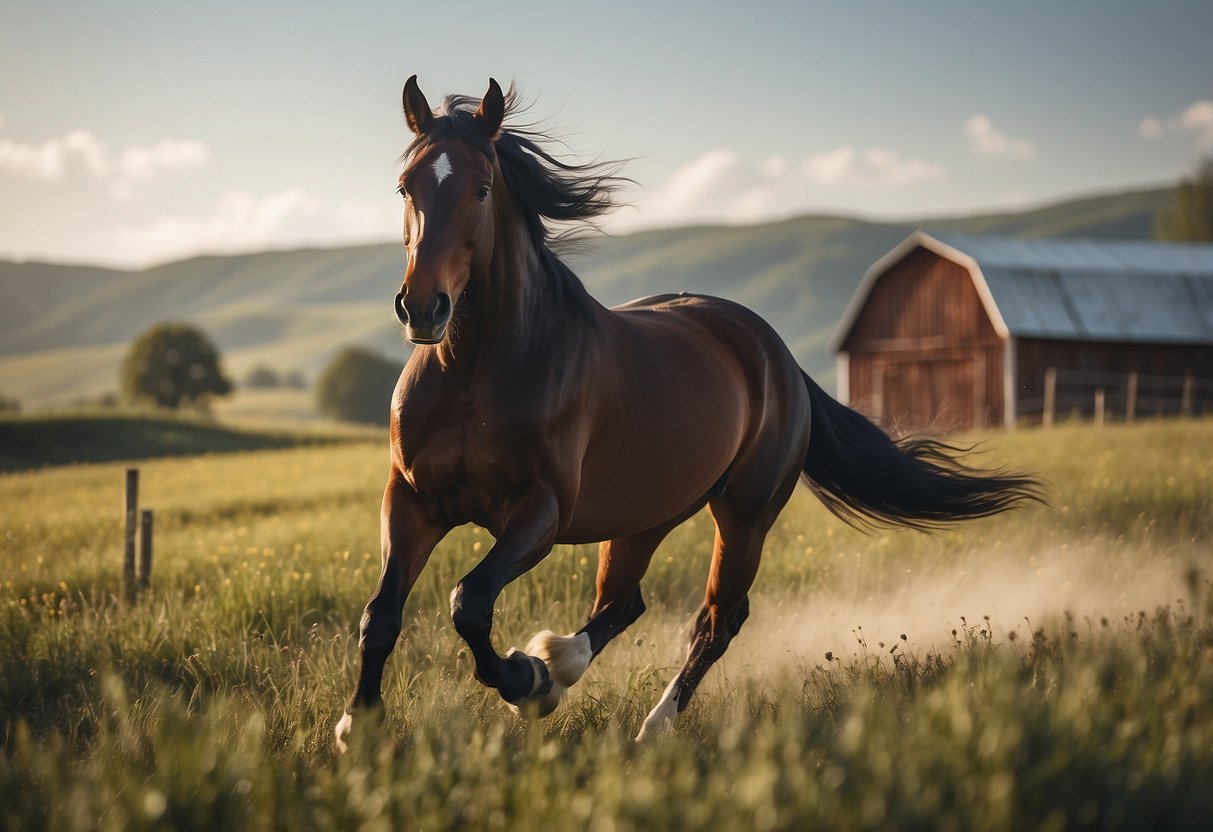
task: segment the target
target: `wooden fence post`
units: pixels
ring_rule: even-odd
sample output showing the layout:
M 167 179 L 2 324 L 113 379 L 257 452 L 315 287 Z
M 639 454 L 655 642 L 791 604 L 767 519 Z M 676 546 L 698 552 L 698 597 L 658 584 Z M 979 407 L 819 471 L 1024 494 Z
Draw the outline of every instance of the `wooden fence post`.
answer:
M 152 510 L 143 510 L 141 514 L 140 543 L 140 560 L 139 589 L 146 590 L 150 585 L 150 574 L 152 566 L 153 548 L 153 525 L 154 519 Z
M 1095 390 L 1094 399 L 1094 417 L 1096 425 L 1102 427 L 1105 420 L 1105 391 L 1102 387 Z
M 123 578 L 125 591 L 128 599 L 133 598 L 135 590 L 135 552 L 137 519 L 139 468 L 129 468 L 126 472 L 125 505 L 125 540 Z
M 1126 401 L 1126 407 L 1125 416 L 1126 422 L 1133 422 L 1135 418 L 1138 390 L 1138 375 L 1137 371 L 1133 371 L 1128 374 Z
M 1192 373 L 1189 369 L 1184 374 L 1181 404 L 1181 415 L 1186 417 L 1192 415 L 1194 377 Z
M 1042 425 L 1045 427 L 1051 427 L 1054 421 L 1056 398 L 1056 388 L 1057 370 L 1053 366 L 1045 370 L 1044 383 L 1044 402 L 1042 414 Z

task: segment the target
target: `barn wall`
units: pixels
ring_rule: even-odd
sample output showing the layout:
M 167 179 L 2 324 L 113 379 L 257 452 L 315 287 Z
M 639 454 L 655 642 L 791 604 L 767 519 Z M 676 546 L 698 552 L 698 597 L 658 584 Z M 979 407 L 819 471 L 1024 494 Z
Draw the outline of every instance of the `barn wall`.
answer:
M 1093 391 L 1097 388 L 1105 389 L 1110 409 L 1123 413 L 1128 372 L 1140 373 L 1139 396 L 1143 401 L 1137 412 L 1142 414 L 1175 412 L 1182 394 L 1181 379 L 1188 373 L 1196 380 L 1194 408 L 1198 413 L 1208 409 L 1208 391 L 1213 380 L 1213 345 L 1143 344 L 1051 340 L 1018 338 L 1016 355 L 1017 413 L 1030 421 L 1038 421 L 1042 410 L 1045 372 L 1049 367 L 1059 370 L 1059 414 L 1074 408 L 1085 414 L 1092 410 Z
M 848 387 L 851 404 L 893 430 L 957 430 L 1003 423 L 1003 348 L 966 269 L 920 247 L 890 269 L 876 282 L 841 349 L 848 354 Z

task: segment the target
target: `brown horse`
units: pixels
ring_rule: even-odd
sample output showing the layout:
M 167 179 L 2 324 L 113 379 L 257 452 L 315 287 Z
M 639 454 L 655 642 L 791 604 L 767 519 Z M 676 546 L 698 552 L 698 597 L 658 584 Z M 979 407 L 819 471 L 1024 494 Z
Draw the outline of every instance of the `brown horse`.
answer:
M 589 220 L 608 209 L 617 179 L 607 167 L 565 165 L 544 150 L 536 133 L 502 127 L 513 102 L 492 79 L 482 101 L 452 95 L 436 115 L 412 78 L 404 86 L 404 115 L 415 136 L 401 177 L 407 269 L 394 309 L 415 349 L 400 378 L 391 406 L 391 469 L 382 505 L 382 574 L 360 622 L 360 680 L 335 733 L 342 749 L 356 716 L 381 706 L 381 673 L 401 629 L 402 606 L 437 543 L 455 526 L 473 522 L 492 532 L 496 544 L 451 593 L 452 621 L 474 656 L 476 678 L 514 705 L 532 701 L 541 713 L 550 712 L 603 648 L 645 611 L 639 585 L 655 550 L 670 530 L 708 505 L 717 531 L 705 599 L 692 628 L 687 660 L 640 729 L 639 739 L 668 727 L 744 623 L 765 537 L 800 478 L 843 519 L 921 527 L 997 513 L 1037 493 L 1028 477 L 977 472 L 953 460 L 952 448 L 930 440 L 894 442 L 865 418 L 833 400 L 801 370 L 780 337 L 756 314 L 732 302 L 698 295 L 661 295 L 606 310 L 553 253 L 551 222 Z M 575 635 L 537 634 L 524 651 L 499 656 L 491 641 L 493 604 L 504 587 L 539 563 L 557 543 L 600 542 L 596 596 L 588 621 Z

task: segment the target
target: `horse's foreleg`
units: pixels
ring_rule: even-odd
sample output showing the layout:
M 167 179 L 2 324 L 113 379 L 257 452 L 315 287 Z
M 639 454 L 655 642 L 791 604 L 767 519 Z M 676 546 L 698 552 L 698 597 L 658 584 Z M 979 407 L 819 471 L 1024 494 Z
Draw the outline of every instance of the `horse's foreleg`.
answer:
M 355 714 L 361 711 L 382 709 L 381 685 L 384 666 L 397 641 L 402 625 L 402 607 L 433 550 L 448 530 L 428 519 L 414 491 L 393 471 L 384 494 L 381 513 L 381 538 L 382 560 L 381 574 L 375 591 L 365 608 L 360 625 L 359 647 L 361 662 L 357 686 L 335 730 L 337 747 L 344 752 L 353 725 Z
M 516 651 L 504 658 L 497 654 L 491 642 L 493 604 L 506 585 L 533 567 L 549 553 L 555 540 L 559 519 L 558 503 L 550 491 L 535 490 L 520 498 L 512 507 L 505 526 L 496 543 L 480 563 L 458 583 L 451 595 L 451 613 L 456 630 L 469 646 L 474 660 L 476 677 L 487 686 L 495 688 L 507 702 L 516 702 L 529 697 L 546 694 L 552 685 L 547 669 L 541 660 Z

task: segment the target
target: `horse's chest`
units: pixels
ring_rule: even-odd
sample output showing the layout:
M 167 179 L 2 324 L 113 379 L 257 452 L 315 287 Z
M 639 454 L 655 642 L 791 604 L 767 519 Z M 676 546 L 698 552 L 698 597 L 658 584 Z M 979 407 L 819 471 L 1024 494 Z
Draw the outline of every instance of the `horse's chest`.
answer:
M 469 415 L 439 419 L 424 433 L 415 432 L 411 438 L 406 430 L 402 432 L 404 475 L 417 491 L 439 506 L 445 516 L 453 522 L 474 522 L 492 529 L 505 509 L 505 497 L 511 488 L 511 477 L 489 425 Z

